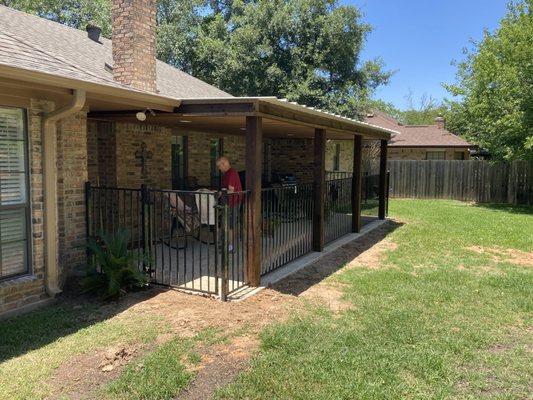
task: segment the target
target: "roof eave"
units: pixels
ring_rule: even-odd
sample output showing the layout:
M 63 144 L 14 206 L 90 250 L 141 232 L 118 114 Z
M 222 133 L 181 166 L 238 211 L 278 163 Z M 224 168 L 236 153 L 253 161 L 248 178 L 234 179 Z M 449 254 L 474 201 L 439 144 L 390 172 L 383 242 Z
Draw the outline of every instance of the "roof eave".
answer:
M 82 89 L 92 94 L 111 96 L 119 99 L 123 99 L 125 104 L 129 100 L 146 104 L 146 107 L 150 107 L 163 111 L 171 111 L 180 105 L 181 100 L 146 92 L 140 91 L 125 87 L 119 87 L 72 78 L 60 76 L 53 74 L 16 67 L 4 64 L 0 64 L 0 77 L 12 79 L 44 85 L 69 89 Z
M 355 135 L 359 134 L 373 139 L 388 140 L 399 132 L 348 118 L 325 111 L 282 100 L 275 97 L 234 97 L 232 98 L 204 98 L 182 99 L 181 107 L 176 110 L 177 114 L 181 112 L 185 115 L 194 115 L 192 109 L 196 115 L 256 115 L 268 118 L 295 122 L 304 125 L 314 126 L 337 131 L 341 131 Z

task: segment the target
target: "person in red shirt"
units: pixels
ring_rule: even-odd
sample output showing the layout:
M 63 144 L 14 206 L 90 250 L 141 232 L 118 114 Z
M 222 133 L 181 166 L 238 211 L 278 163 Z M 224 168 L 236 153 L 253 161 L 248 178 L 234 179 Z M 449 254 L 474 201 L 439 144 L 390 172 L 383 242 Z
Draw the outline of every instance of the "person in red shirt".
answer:
M 229 226 L 230 232 L 229 231 L 230 244 L 228 245 L 228 249 L 231 253 L 233 250 L 233 243 L 231 243 L 233 236 L 233 229 L 238 226 L 240 210 L 240 206 L 242 198 L 240 192 L 242 192 L 242 184 L 238 172 L 232 167 L 228 158 L 223 156 L 223 157 L 218 158 L 216 164 L 218 168 L 222 173 L 221 185 L 222 189 L 227 189 L 229 197 L 228 201 L 229 209 Z

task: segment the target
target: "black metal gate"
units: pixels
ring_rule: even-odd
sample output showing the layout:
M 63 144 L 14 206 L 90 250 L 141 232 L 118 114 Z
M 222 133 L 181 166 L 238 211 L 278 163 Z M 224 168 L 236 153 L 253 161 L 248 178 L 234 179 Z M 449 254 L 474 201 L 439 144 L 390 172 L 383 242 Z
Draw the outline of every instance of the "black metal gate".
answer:
M 98 240 L 102 233 L 116 233 L 120 228 L 128 231 L 130 235 L 129 249 L 138 256 L 139 265 L 150 277 L 153 283 L 170 286 L 189 291 L 218 296 L 224 299 L 231 293 L 243 288 L 248 282 L 246 274 L 247 229 L 249 217 L 248 192 L 229 193 L 225 191 L 218 192 L 150 189 L 143 185 L 138 189 L 95 186 L 86 183 L 86 199 L 87 235 Z

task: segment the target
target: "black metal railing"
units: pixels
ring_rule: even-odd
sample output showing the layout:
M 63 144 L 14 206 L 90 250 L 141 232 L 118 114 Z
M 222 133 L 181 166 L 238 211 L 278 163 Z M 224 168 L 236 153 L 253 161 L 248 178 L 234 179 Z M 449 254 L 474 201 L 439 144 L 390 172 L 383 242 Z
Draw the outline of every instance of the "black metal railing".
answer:
M 138 189 L 99 187 L 86 184 L 87 218 L 87 235 L 98 240 L 102 233 L 114 233 L 121 229 L 127 230 L 130 234 L 129 248 L 137 254 L 142 262 L 142 266 L 153 282 L 191 291 L 224 297 L 246 285 L 246 263 L 248 211 L 248 192 L 228 193 L 226 191 L 214 192 L 151 189 L 144 186 Z
M 267 188 L 262 189 L 262 259 L 261 274 L 263 275 L 276 269 L 299 257 L 308 253 L 312 250 L 312 241 L 313 187 L 311 183 L 291 186 Z
M 332 180 L 326 182 L 326 193 L 324 219 L 324 235 L 325 243 L 331 242 L 347 234 L 352 232 L 352 178 L 345 178 Z

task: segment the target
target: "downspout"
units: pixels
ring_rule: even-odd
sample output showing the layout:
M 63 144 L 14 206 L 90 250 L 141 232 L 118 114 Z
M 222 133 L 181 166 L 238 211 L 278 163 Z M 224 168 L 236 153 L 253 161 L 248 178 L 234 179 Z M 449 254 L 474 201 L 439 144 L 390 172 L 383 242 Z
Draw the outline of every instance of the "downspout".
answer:
M 57 122 L 80 111 L 86 103 L 86 94 L 85 90 L 75 89 L 71 101 L 66 105 L 58 109 L 48 113 L 44 113 L 42 117 L 42 153 L 43 171 L 44 177 L 43 181 L 44 197 L 44 232 L 45 254 L 45 279 L 46 291 L 49 296 L 54 297 L 61 292 L 59 284 L 59 275 L 57 259 L 57 222 L 58 224 L 57 214 Z

